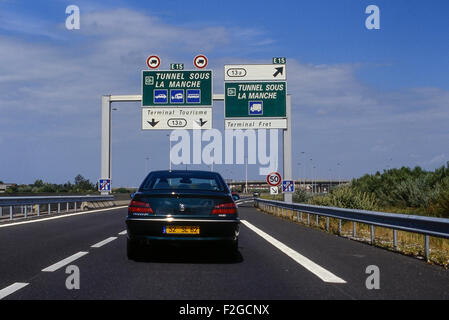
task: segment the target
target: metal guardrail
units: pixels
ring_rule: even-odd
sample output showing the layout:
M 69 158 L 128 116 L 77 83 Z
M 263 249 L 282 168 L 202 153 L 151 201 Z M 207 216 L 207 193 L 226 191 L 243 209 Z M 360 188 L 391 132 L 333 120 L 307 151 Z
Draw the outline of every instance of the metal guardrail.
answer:
M 320 206 L 292 203 L 287 203 L 279 201 L 261 199 L 256 198 L 254 205 L 262 210 L 273 211 L 273 208 L 281 209 L 280 215 L 284 215 L 283 209 L 290 210 L 297 213 L 297 221 L 303 221 L 303 213 L 307 213 L 307 220 L 310 225 L 310 214 L 316 215 L 316 225 L 318 225 L 319 217 L 326 217 L 326 230 L 329 230 L 329 218 L 334 218 L 339 220 L 339 234 L 341 234 L 341 221 L 353 221 L 353 236 L 356 237 L 356 223 L 361 223 L 370 225 L 370 229 L 371 243 L 374 244 L 374 227 L 376 226 L 393 229 L 393 246 L 397 250 L 397 230 L 417 233 L 425 235 L 424 251 L 427 261 L 429 257 L 429 236 L 444 238 L 449 239 L 449 219 L 420 216 L 369 211 Z
M 237 200 L 235 200 L 235 204 L 239 205 L 240 204 L 244 204 L 254 201 L 254 197 L 243 197 Z
M 2 217 L 4 208 L 9 208 L 9 212 L 10 220 L 14 220 L 15 210 L 18 206 L 22 209 L 24 217 L 28 218 L 28 210 L 31 205 L 31 212 L 35 211 L 36 215 L 40 217 L 41 211 L 41 205 L 47 205 L 47 213 L 51 214 L 52 211 L 51 204 L 57 204 L 57 209 L 55 208 L 56 213 L 61 213 L 61 204 L 66 204 L 66 212 L 69 212 L 71 203 L 74 211 L 77 212 L 78 208 L 77 204 L 87 202 L 96 202 L 113 201 L 115 197 L 111 195 L 107 196 L 45 196 L 23 197 L 0 197 L 0 217 Z

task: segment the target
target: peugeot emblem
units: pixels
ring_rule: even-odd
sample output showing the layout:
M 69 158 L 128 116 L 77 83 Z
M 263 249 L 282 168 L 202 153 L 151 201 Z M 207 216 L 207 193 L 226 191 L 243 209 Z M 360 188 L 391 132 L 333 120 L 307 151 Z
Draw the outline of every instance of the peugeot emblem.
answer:
M 180 203 L 179 206 L 179 210 L 180 212 L 184 212 L 185 210 L 186 209 L 184 204 L 182 203 Z

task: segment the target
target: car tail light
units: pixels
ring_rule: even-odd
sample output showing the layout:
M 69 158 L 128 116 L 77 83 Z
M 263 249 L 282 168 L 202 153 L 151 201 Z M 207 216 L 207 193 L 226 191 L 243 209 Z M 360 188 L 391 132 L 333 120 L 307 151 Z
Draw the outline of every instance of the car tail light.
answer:
M 235 214 L 237 213 L 237 209 L 235 204 L 231 202 L 232 203 L 227 203 L 216 205 L 213 209 L 211 213 L 214 214 Z
M 153 214 L 154 212 L 150 205 L 150 204 L 145 202 L 132 200 L 129 205 L 128 210 L 128 214 L 140 213 L 149 214 Z

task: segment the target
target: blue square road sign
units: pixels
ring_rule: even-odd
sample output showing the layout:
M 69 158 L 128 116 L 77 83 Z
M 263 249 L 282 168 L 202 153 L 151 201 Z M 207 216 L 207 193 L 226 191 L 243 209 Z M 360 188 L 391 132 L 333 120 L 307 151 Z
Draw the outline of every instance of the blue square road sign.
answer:
M 293 193 L 295 190 L 294 181 L 292 180 L 283 180 L 282 183 L 282 192 L 285 193 Z
M 99 182 L 98 187 L 99 191 L 111 191 L 111 180 L 109 179 L 100 179 Z
M 175 90 L 170 90 L 170 103 L 173 104 L 184 104 L 184 90 L 174 89 Z
M 190 89 L 186 90 L 186 102 L 189 104 L 194 104 L 192 103 L 199 104 L 201 103 L 201 89 Z
M 159 90 L 154 90 L 154 103 L 157 104 L 166 104 L 168 101 L 168 90 L 166 89 L 157 89 Z

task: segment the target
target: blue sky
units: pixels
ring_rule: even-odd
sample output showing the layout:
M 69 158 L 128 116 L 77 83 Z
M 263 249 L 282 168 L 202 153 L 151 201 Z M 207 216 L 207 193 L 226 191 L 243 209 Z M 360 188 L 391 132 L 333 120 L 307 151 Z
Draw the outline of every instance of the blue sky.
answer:
M 145 58 L 151 53 L 159 53 L 167 67 L 170 62 L 183 62 L 187 69 L 196 53 L 205 53 L 214 72 L 214 92 L 223 93 L 223 65 L 234 63 L 270 63 L 273 56 L 286 56 L 288 60 L 288 89 L 293 98 L 294 176 L 316 176 L 324 178 L 350 178 L 392 167 L 419 165 L 431 170 L 449 161 L 449 26 L 447 1 L 356 1 L 352 0 L 304 1 L 140 1 L 26 1 L 0 0 L 0 180 L 19 183 L 31 183 L 36 179 L 62 183 L 80 173 L 92 180 L 99 179 L 100 161 L 100 97 L 104 94 L 138 94 L 140 89 L 139 71 L 145 67 Z M 165 169 L 168 162 L 168 150 L 166 132 L 141 132 L 139 104 L 117 104 L 113 116 L 113 155 L 112 174 L 115 186 L 137 186 L 145 172 L 145 158 L 150 156 L 150 169 Z M 81 30 L 65 30 L 65 8 L 72 4 L 79 6 L 81 13 Z M 381 30 L 365 29 L 365 8 L 372 3 L 380 7 L 381 14 Z M 215 168 L 230 178 L 243 178 L 244 166 L 221 166 Z M 214 128 L 223 129 L 223 103 L 214 105 Z M 258 166 L 250 166 L 250 178 L 259 179 Z

